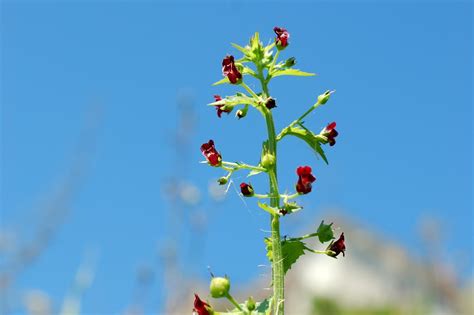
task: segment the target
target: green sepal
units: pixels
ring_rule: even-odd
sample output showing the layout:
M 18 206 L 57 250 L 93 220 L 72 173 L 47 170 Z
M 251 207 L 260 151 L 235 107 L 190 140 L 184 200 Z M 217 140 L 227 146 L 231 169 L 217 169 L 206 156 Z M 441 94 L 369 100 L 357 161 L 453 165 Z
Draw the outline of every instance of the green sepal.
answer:
M 288 213 L 292 213 L 300 210 L 303 208 L 300 205 L 295 202 L 285 202 L 283 208 Z
M 334 232 L 332 228 L 333 223 L 328 224 L 324 224 L 324 219 L 319 226 L 317 230 L 318 238 L 321 243 L 324 243 L 332 240 L 335 239 L 334 234 Z
M 257 204 L 260 208 L 269 213 L 272 215 L 274 215 L 278 214 L 278 209 L 272 207 L 266 204 L 259 202 L 257 202 Z
M 300 257 L 305 254 L 304 250 L 307 249 L 306 244 L 299 240 L 295 240 L 289 239 L 291 240 L 284 240 L 281 242 L 282 248 L 283 263 L 284 275 Z M 270 238 L 265 238 L 264 241 L 266 246 L 267 252 L 267 256 L 271 263 L 273 261 L 273 257 L 272 242 Z
M 288 68 L 286 69 L 278 69 L 274 71 L 270 74 L 271 77 L 284 76 L 282 75 L 293 76 L 314 76 L 317 74 L 302 71 L 297 69 Z
M 230 84 L 230 82 L 228 78 L 229 77 L 226 77 L 218 81 L 213 83 L 212 86 L 215 86 L 223 84 Z

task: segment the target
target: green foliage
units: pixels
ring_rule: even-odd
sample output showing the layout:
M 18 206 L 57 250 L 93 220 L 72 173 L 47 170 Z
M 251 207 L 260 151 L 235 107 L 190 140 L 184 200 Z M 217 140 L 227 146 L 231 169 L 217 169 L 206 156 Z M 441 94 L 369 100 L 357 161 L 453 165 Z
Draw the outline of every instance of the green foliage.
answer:
M 307 249 L 306 244 L 299 240 L 283 240 L 281 243 L 282 247 L 282 251 L 283 263 L 284 275 L 291 268 L 293 264 L 297 261 L 299 257 L 305 254 L 304 250 Z M 270 261 L 273 262 L 273 256 L 272 243 L 270 238 L 265 238 L 264 241 L 266 245 L 267 252 L 267 256 Z
M 327 158 L 320 144 L 328 141 L 321 136 L 315 134 L 306 128 L 293 127 L 289 127 L 284 131 L 286 135 L 291 135 L 299 138 L 305 141 L 313 151 L 323 159 L 326 164 L 328 164 Z
M 327 242 L 334 239 L 334 232 L 332 228 L 333 223 L 329 224 L 324 224 L 324 219 L 319 226 L 317 230 L 318 237 L 320 242 L 323 243 Z
M 270 73 L 271 77 L 275 77 L 287 75 L 285 76 L 313 76 L 316 74 L 312 73 L 306 72 L 296 69 L 281 69 L 283 70 L 279 70 L 273 71 Z

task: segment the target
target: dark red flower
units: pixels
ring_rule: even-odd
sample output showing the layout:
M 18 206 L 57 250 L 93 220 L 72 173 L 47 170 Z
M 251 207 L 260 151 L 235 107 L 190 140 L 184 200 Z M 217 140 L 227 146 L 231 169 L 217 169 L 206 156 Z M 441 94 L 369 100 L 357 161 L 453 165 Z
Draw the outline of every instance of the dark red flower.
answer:
M 274 27 L 274 31 L 277 36 L 275 40 L 275 41 L 277 48 L 281 49 L 287 47 L 289 43 L 288 42 L 290 35 L 286 29 L 278 27 Z
M 202 144 L 200 149 L 202 153 L 208 162 L 211 166 L 217 166 L 221 164 L 222 158 L 219 152 L 215 149 L 214 143 L 213 139 L 208 141 L 210 142 Z
M 268 98 L 265 104 L 265 106 L 269 109 L 275 108 L 276 107 L 276 103 L 275 99 L 271 98 Z
M 297 175 L 299 176 L 298 181 L 296 185 L 296 189 L 298 193 L 302 194 L 306 194 L 312 191 L 312 183 L 317 179 L 311 174 L 312 170 L 310 166 L 301 166 L 297 168 Z
M 197 294 L 193 294 L 195 295 L 194 306 L 193 312 L 197 312 L 198 315 L 210 315 L 209 309 L 211 308 L 210 305 L 205 302 L 201 300 Z
M 221 109 L 226 105 L 216 105 L 217 114 L 220 119 L 223 112 L 228 114 L 229 113 L 233 110 L 231 109 Z M 222 98 L 218 95 L 214 95 L 215 101 L 217 102 L 222 100 Z
M 327 137 L 329 145 L 331 146 L 335 145 L 336 141 L 335 139 L 338 135 L 338 133 L 335 128 L 336 126 L 336 122 L 333 122 L 329 124 L 323 129 L 323 134 Z
M 342 251 L 343 256 L 345 256 L 345 251 L 346 249 L 345 244 L 345 240 L 344 233 L 342 233 L 338 240 L 334 242 L 329 246 L 329 250 L 330 250 L 334 253 L 328 254 L 331 256 L 336 258 Z
M 235 65 L 234 61 L 234 57 L 231 55 L 225 57 L 222 62 L 222 71 L 223 75 L 228 77 L 229 81 L 233 84 L 237 83 L 242 79 L 242 75 L 239 71 Z
M 249 197 L 253 196 L 254 192 L 253 188 L 250 184 L 244 183 L 242 183 L 240 184 L 241 192 L 244 196 Z

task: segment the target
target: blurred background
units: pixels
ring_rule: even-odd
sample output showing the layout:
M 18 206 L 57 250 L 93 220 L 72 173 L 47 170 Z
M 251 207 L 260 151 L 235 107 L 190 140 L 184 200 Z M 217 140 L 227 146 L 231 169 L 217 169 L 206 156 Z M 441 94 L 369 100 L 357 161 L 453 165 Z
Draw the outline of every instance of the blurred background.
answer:
M 268 235 L 268 216 L 250 199 L 242 200 L 235 189 L 247 174 L 236 173 L 228 190 L 215 184 L 222 171 L 201 164 L 200 145 L 212 138 L 225 160 L 258 163 L 266 126 L 255 110 L 239 121 L 231 114 L 218 119 L 215 109 L 207 106 L 214 94 L 232 95 L 235 86 L 210 86 L 221 77 L 221 59 L 227 54 L 239 55 L 229 43 L 245 44 L 256 30 L 266 44 L 274 39 L 273 26 L 286 27 L 291 34 L 290 45 L 280 57 L 296 57 L 297 68 L 319 74 L 312 78 L 280 77 L 271 82 L 270 92 L 278 100 L 274 115 L 278 131 L 304 112 L 326 89 L 337 89 L 327 104 L 306 119 L 306 125 L 318 132 L 330 121 L 337 121 L 339 134 L 335 147 L 327 148 L 328 166 L 297 139 L 284 139 L 279 148 L 279 174 L 281 190 L 293 191 L 296 166 L 311 165 L 317 178 L 311 194 L 300 198 L 305 210 L 282 219 L 283 234 L 291 237 L 314 232 L 322 219 L 334 223 L 337 235 L 345 231 L 347 254 L 336 260 L 326 256 L 306 255 L 287 274 L 287 314 L 473 314 L 472 85 L 473 3 L 460 1 L 373 2 L 245 1 L 172 2 L 136 1 L 1 1 L 1 143 L 0 246 L 0 314 L 191 314 L 194 291 L 208 300 L 209 269 L 216 275 L 229 274 L 237 298 L 269 296 L 270 269 L 262 239 Z M 251 183 L 258 192 L 266 193 L 266 178 L 254 176 Z M 246 83 L 258 90 L 258 83 L 249 79 Z

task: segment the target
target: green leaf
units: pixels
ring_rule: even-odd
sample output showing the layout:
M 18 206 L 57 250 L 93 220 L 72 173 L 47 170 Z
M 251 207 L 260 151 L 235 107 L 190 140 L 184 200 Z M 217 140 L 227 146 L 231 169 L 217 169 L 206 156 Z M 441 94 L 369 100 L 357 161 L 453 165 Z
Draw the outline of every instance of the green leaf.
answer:
M 272 298 L 268 298 L 256 303 L 256 308 L 250 313 L 253 315 L 270 315 L 271 311 L 271 304 Z M 232 310 L 227 312 L 216 312 L 216 314 L 223 315 L 242 315 L 247 314 L 247 312 L 243 312 L 236 308 Z M 241 303 L 239 304 L 243 310 L 247 309 L 245 303 Z
M 286 273 L 298 259 L 301 256 L 305 254 L 304 250 L 307 249 L 306 245 L 302 241 L 298 240 L 284 240 L 280 243 L 282 244 L 282 249 L 283 263 L 284 273 Z M 273 254 L 272 243 L 270 238 L 265 238 L 264 241 L 266 245 L 267 252 L 267 256 L 270 261 L 273 261 Z
M 334 232 L 332 228 L 333 223 L 329 224 L 324 224 L 324 219 L 319 226 L 317 230 L 319 241 L 322 243 L 324 243 L 334 239 Z
M 257 170 L 253 170 L 246 176 L 249 177 L 262 173 L 262 171 Z
M 271 310 L 271 303 L 272 299 L 271 297 L 266 299 L 256 304 L 256 307 L 255 312 L 257 312 L 257 314 L 270 314 Z M 253 312 L 252 314 L 254 314 Z
M 244 94 L 238 94 L 240 95 L 236 95 L 228 96 L 219 101 L 213 102 L 208 104 L 208 106 L 225 105 L 229 106 L 233 106 L 243 104 L 247 104 L 256 106 L 257 105 L 257 101 L 255 99 Z
M 260 208 L 269 213 L 273 215 L 277 214 L 278 212 L 278 210 L 270 206 L 269 206 L 266 204 L 259 202 L 257 202 L 257 204 Z
M 313 76 L 316 74 L 307 72 L 300 71 L 302 70 L 288 68 L 288 69 L 277 70 L 271 73 L 271 76 L 274 77 L 286 75 L 293 76 Z
M 226 77 L 212 84 L 212 86 L 215 86 L 223 84 L 229 84 L 230 82 L 228 78 Z
M 231 43 L 232 46 L 243 53 L 245 55 L 249 54 L 248 53 L 248 48 L 246 48 L 234 43 Z
M 312 149 L 323 159 L 326 164 L 328 164 L 328 160 L 320 144 L 320 143 L 324 141 L 319 135 L 316 135 L 306 128 L 302 129 L 303 128 L 293 127 L 291 128 L 287 128 L 285 132 L 288 135 L 292 135 L 297 137 L 305 141 L 310 147 Z

